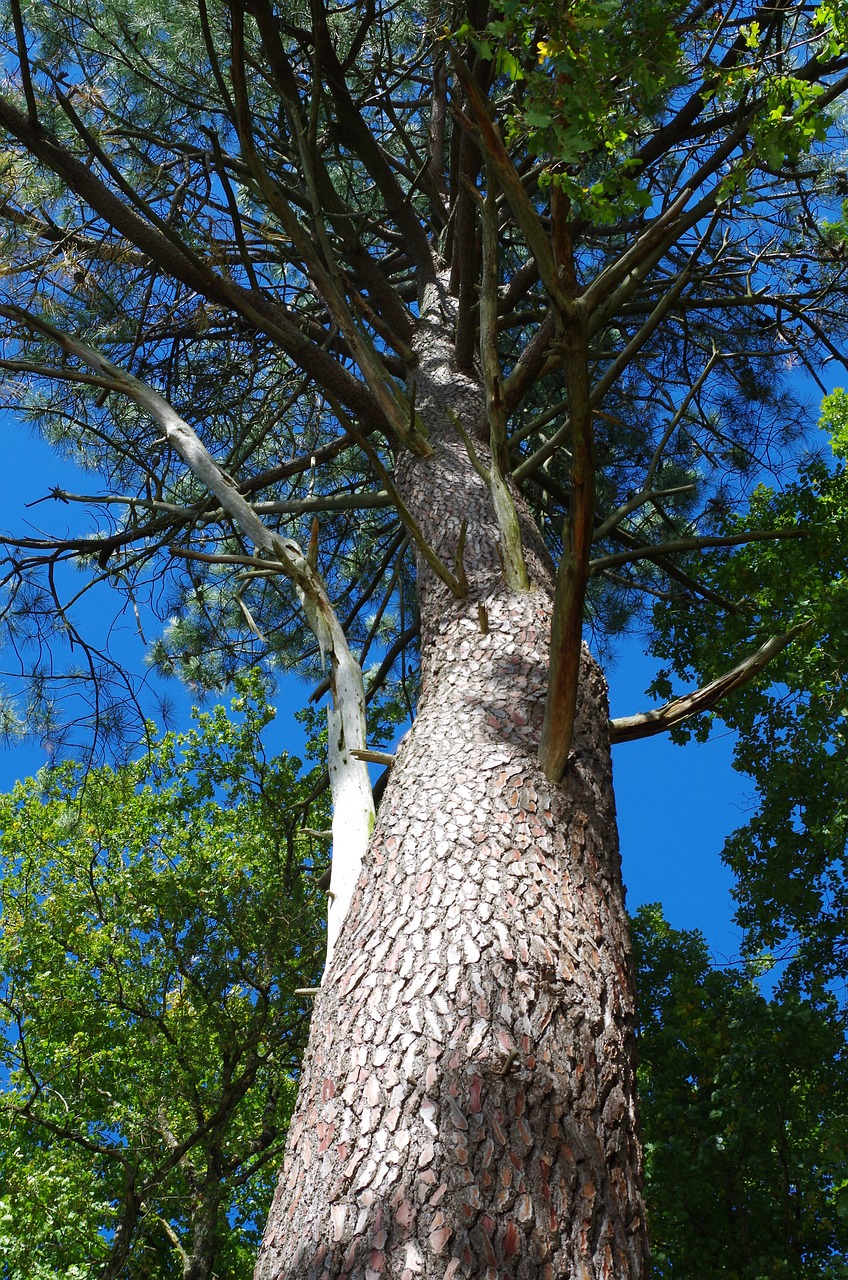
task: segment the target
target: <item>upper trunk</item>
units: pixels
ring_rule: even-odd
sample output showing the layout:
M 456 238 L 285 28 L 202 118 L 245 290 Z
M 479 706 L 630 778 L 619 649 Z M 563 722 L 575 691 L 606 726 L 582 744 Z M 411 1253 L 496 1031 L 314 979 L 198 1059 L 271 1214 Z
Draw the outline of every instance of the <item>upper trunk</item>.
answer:
M 536 760 L 545 693 L 552 582 L 538 540 L 525 528 L 531 591 L 514 593 L 504 586 L 492 500 L 447 412 L 458 414 L 470 436 L 478 435 L 484 414 L 480 388 L 454 371 L 435 306 L 420 327 L 416 406 L 431 433 L 432 458 L 403 457 L 397 483 L 433 548 L 452 566 L 463 520 L 468 521 L 464 562 L 470 594 L 460 601 L 425 567 L 419 566 L 423 683 L 418 719 L 398 753 L 359 884 L 316 1005 L 297 1109 L 256 1275 L 258 1280 L 304 1280 L 308 1277 L 525 1277 L 634 1280 L 645 1275 L 647 1253 L 634 1096 L 631 977 L 612 794 L 604 679 L 585 652 L 574 746 L 563 784 L 548 783 Z

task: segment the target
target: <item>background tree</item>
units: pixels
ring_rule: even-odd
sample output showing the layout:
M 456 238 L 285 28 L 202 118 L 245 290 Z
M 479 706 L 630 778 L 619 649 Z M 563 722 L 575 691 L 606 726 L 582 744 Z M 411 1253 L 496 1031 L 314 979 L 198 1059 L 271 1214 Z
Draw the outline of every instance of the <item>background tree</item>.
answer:
M 272 715 L 254 683 L 234 701 L 238 716 L 229 720 L 222 708 L 200 716 L 195 730 L 161 738 L 137 764 L 87 771 L 72 763 L 45 772 L 2 798 L 0 857 L 0 1071 L 0 1274 L 7 1280 L 120 1276 L 232 1280 L 250 1276 L 294 1098 L 309 1017 L 296 988 L 313 983 L 322 963 L 321 895 L 315 886 L 315 842 L 300 830 L 301 805 L 315 778 L 297 776 L 297 760 L 264 758 L 261 731 Z
M 724 1275 L 750 1280 L 766 1277 L 843 1277 L 848 1253 L 848 1146 L 846 1142 L 846 1049 L 843 1023 L 836 1013 L 834 996 L 819 989 L 814 998 L 803 998 L 788 985 L 768 1001 L 758 990 L 755 968 L 714 970 L 702 935 L 671 929 L 656 906 L 638 912 L 633 932 L 639 991 L 640 1092 L 646 1145 L 646 1184 L 655 1276 L 693 1280 Z
M 10 4 L 0 126 L 6 138 L 4 295 L 10 399 L 102 480 L 95 494 L 53 492 L 63 512 L 97 522 L 7 540 L 5 624 L 23 657 L 35 715 L 56 730 L 58 676 L 89 687 L 105 728 L 126 720 L 126 676 L 82 636 L 62 565 L 83 562 L 91 583 L 114 585 L 142 626 L 148 606 L 173 619 L 152 651 L 157 663 L 214 686 L 247 661 L 329 663 L 328 769 L 335 803 L 330 948 L 287 1156 L 258 1276 L 358 1274 L 643 1276 L 647 1257 L 633 1088 L 631 976 L 611 799 L 608 743 L 665 729 L 741 685 L 801 634 L 807 618 L 786 630 L 704 581 L 703 552 L 798 537 L 799 525 L 748 527 L 747 490 L 758 471 L 794 458 L 805 417 L 786 386 L 789 369 L 839 355 L 844 328 L 842 243 L 820 225 L 832 215 L 840 146 L 836 108 L 848 81 L 841 6 L 673 4 L 428 7 L 176 3 Z M 738 645 L 729 671 L 698 693 L 609 726 L 602 677 L 580 641 L 586 614 L 601 644 L 641 611 L 645 597 L 733 618 Z M 406 705 L 417 719 L 392 768 L 376 826 L 366 767 L 367 710 L 383 703 L 376 729 Z M 73 650 L 65 673 L 43 660 L 46 642 Z
M 777 556 L 752 545 L 705 567 L 704 578 L 716 591 L 746 597 L 749 611 L 787 628 L 805 617 L 813 620 L 813 644 L 788 648 L 772 665 L 773 686 L 745 689 L 722 711 L 725 722 L 739 732 L 734 765 L 754 780 L 752 814 L 728 841 L 723 855 L 738 876 L 739 916 L 751 955 L 765 950 L 788 961 L 786 981 L 804 992 L 828 982 L 844 1011 L 848 977 L 848 880 L 846 876 L 846 675 L 848 659 L 845 649 L 846 516 L 846 396 L 839 390 L 825 400 L 821 424 L 829 430 L 835 460 L 815 457 L 804 464 L 796 480 L 780 489 L 760 483 L 752 498 L 747 520 L 764 528 L 795 522 L 808 533 Z M 656 685 L 665 688 L 671 675 L 700 679 L 721 668 L 732 646 L 738 623 L 731 619 L 719 630 L 710 618 L 695 629 L 679 609 L 665 609 L 655 615 L 654 651 L 664 664 Z M 724 528 L 738 527 L 738 517 L 726 516 Z M 678 736 L 689 736 L 685 725 Z

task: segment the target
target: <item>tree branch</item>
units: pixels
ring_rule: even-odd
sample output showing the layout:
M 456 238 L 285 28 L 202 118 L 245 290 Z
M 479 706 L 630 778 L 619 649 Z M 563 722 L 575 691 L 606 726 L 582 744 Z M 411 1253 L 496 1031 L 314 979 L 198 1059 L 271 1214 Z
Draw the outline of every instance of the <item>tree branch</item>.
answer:
M 503 391 L 503 381 L 497 346 L 498 221 L 496 196 L 498 187 L 490 166 L 487 170 L 487 191 L 482 207 L 483 247 L 479 302 L 479 331 L 480 361 L 484 377 L 487 415 L 490 429 L 490 468 L 487 479 L 499 528 L 506 581 L 511 590 L 526 591 L 530 584 L 523 552 L 520 525 L 514 500 L 506 480 L 510 467 L 507 433 L 507 414 Z M 470 440 L 466 436 L 466 447 L 472 449 Z
M 593 534 L 593 542 L 600 541 L 609 535 L 626 516 L 647 503 L 659 499 L 692 492 L 698 487 L 696 483 L 692 483 L 655 491 L 643 491 L 635 494 L 613 512 L 600 526 L 596 527 Z
M 549 655 L 548 683 L 538 756 L 541 767 L 552 782 L 560 782 L 566 767 L 572 741 L 579 683 L 584 604 L 590 565 L 595 492 L 594 453 L 587 356 L 587 337 L 582 309 L 566 322 L 562 340 L 572 434 L 572 453 L 570 503 L 563 536 L 563 555 L 557 571 Z
M 293 105 L 287 104 L 290 127 L 296 139 L 316 216 L 314 231 L 323 253 L 319 253 L 311 237 L 303 227 L 281 189 L 267 171 L 256 150 L 247 83 L 244 43 L 244 11 L 237 5 L 233 10 L 232 37 L 232 71 L 239 141 L 249 170 L 302 260 L 353 355 L 392 435 L 404 445 L 423 457 L 432 452 L 414 415 L 402 411 L 400 389 L 390 382 L 368 337 L 357 325 L 348 307 L 337 264 L 318 210 L 318 197 L 312 177 L 308 148 Z
M 729 671 L 696 691 L 674 700 L 657 709 L 610 721 L 610 743 L 631 741 L 665 732 L 685 719 L 713 708 L 718 702 L 747 683 L 762 671 L 772 659 L 790 644 L 795 638 L 812 625 L 811 620 L 806 620 L 783 634 L 770 639 L 751 655 Z
M 322 654 L 329 652 L 332 663 L 333 706 L 328 709 L 329 733 L 329 767 L 334 799 L 334 825 L 338 831 L 334 840 L 334 901 L 328 924 L 328 957 L 350 903 L 374 820 L 374 806 L 366 765 L 349 754 L 352 747 L 366 747 L 365 700 L 361 670 L 350 650 L 320 574 L 293 540 L 283 540 L 266 527 L 233 482 L 221 469 L 192 428 L 161 395 L 105 358 L 100 352 L 18 307 L 1 307 L 0 314 L 44 336 L 112 382 L 113 389 L 133 401 L 158 424 L 166 440 L 198 480 L 217 497 L 224 511 L 269 561 L 268 569 L 278 565 L 294 586 Z
M 685 538 L 654 546 L 637 547 L 632 550 L 608 555 L 589 562 L 589 571 L 591 576 L 595 576 L 607 569 L 639 559 L 690 551 L 698 551 L 713 547 L 736 546 L 756 541 L 794 538 L 807 536 L 806 530 L 800 529 L 770 530 L 753 531 L 736 535 L 721 535 Z
M 540 278 L 558 311 L 564 316 L 574 314 L 576 302 L 568 296 L 559 275 L 547 233 L 537 212 L 524 189 L 520 178 L 497 128 L 490 116 L 488 105 L 467 65 L 456 50 L 451 50 L 452 61 L 474 118 L 473 122 L 456 107 L 455 112 L 459 119 L 476 138 L 502 189 L 513 214 L 523 233 L 537 266 Z
M 42 128 L 34 129 L 27 118 L 12 102 L 0 95 L 0 126 L 21 142 L 28 152 L 63 180 L 95 213 L 164 271 L 205 298 L 231 308 L 260 331 L 266 333 L 324 389 L 334 390 L 343 404 L 374 426 L 385 418 L 367 387 L 317 344 L 304 336 L 286 308 L 276 301 L 245 288 L 217 274 L 180 241 L 166 235 L 118 197 L 85 163 L 74 156 Z
M 336 109 L 336 126 L 373 179 L 385 200 L 386 210 L 399 229 L 422 280 L 435 280 L 435 264 L 427 237 L 413 206 L 400 186 L 381 151 L 377 141 L 358 109 L 348 88 L 344 69 L 339 62 L 331 37 L 322 0 L 312 0 L 310 7 L 312 19 L 312 31 Z

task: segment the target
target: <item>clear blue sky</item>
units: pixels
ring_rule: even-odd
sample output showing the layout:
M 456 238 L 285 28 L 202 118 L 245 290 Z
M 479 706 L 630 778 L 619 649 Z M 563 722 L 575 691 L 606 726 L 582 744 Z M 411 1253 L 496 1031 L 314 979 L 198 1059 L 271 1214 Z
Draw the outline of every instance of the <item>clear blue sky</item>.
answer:
M 624 871 L 630 910 L 644 902 L 662 901 L 669 921 L 677 927 L 702 929 L 719 964 L 737 957 L 741 935 L 732 923 L 731 877 L 719 858 L 724 839 L 744 818 L 751 785 L 731 768 L 732 739 L 718 731 L 707 744 L 676 747 L 663 736 L 615 747 L 614 769 Z M 0 529 L 21 531 L 25 520 L 35 535 L 40 527 L 54 532 L 61 527 L 65 509 L 50 501 L 25 510 L 25 504 L 43 497 L 55 486 L 95 493 L 101 488 L 95 475 L 84 476 L 8 415 L 2 421 L 6 457 L 14 462 L 0 471 Z M 637 641 L 623 645 L 617 663 L 608 671 L 612 715 L 630 714 L 650 705 L 644 693 L 654 671 Z M 46 751 L 37 743 L 0 749 L 0 788 L 9 788 L 16 779 L 30 775 L 47 762 Z M 275 740 L 295 751 L 302 750 L 302 730 L 290 717 L 307 687 L 295 682 L 281 703 Z M 128 624 L 122 646 L 141 671 L 143 645 Z M 171 681 L 166 688 L 177 704 L 179 718 L 187 721 L 192 698 Z
M 718 724 L 707 743 L 676 746 L 665 735 L 618 745 L 613 749 L 614 782 L 628 907 L 631 911 L 644 902 L 662 901 L 667 919 L 677 928 L 702 929 L 718 964 L 737 959 L 742 935 L 733 923 L 732 876 L 719 857 L 726 836 L 745 821 L 753 794 L 752 782 L 732 768 L 733 735 Z M 653 705 L 643 694 L 654 673 L 654 667 L 635 642 L 628 642 L 617 665 L 607 670 L 612 717 L 630 714 Z

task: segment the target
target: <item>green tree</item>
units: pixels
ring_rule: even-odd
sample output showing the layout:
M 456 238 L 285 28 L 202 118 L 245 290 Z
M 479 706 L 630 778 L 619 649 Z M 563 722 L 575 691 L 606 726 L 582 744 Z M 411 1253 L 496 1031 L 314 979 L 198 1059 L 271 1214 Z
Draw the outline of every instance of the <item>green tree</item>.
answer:
M 297 988 L 314 982 L 322 960 L 321 897 L 301 865 L 315 863 L 314 843 L 301 829 L 313 776 L 298 776 L 298 762 L 285 756 L 265 760 L 260 733 L 273 714 L 253 685 L 235 699 L 233 719 L 220 708 L 199 716 L 196 729 L 159 739 L 137 764 L 87 771 L 71 763 L 43 773 L 0 799 L 0 1071 L 0 1274 L 7 1280 L 46 1280 L 112 1276 L 242 1280 L 252 1269 L 294 1098 L 309 1017 Z
M 738 918 L 746 931 L 747 947 L 753 956 L 764 950 L 788 960 L 788 980 L 804 991 L 827 982 L 844 1005 L 848 972 L 846 933 L 848 922 L 848 781 L 845 727 L 848 710 L 848 651 L 845 626 L 848 559 L 848 472 L 846 468 L 846 396 L 841 390 L 826 399 L 821 425 L 829 429 L 835 459 L 815 457 L 803 464 L 796 479 L 779 489 L 762 483 L 752 495 L 746 523 L 763 529 L 795 526 L 805 534 L 775 554 L 774 545 L 752 544 L 705 565 L 703 581 L 715 591 L 744 602 L 744 608 L 719 626 L 708 616 L 697 625 L 676 606 L 655 612 L 653 648 L 665 665 L 655 687 L 668 691 L 671 677 L 702 680 L 721 670 L 729 654 L 767 619 L 778 629 L 807 626 L 805 643 L 789 647 L 770 666 L 771 684 L 745 687 L 722 705 L 721 720 L 739 733 L 733 762 L 753 780 L 752 816 L 727 840 L 723 856 L 737 875 Z M 721 525 L 728 532 L 741 526 L 739 516 L 726 514 Z M 682 725 L 677 734 L 685 740 L 693 730 Z M 696 731 L 703 734 L 710 727 L 703 721 Z
M 671 1280 L 710 1280 L 721 1275 L 739 1280 L 840 1278 L 848 1274 L 848 1112 L 848 1054 L 834 996 L 819 992 L 815 999 L 802 999 L 790 988 L 768 1000 L 759 991 L 754 969 L 713 969 L 703 935 L 671 929 L 658 907 L 644 907 L 637 913 L 633 933 L 639 995 L 640 1088 L 646 1149 L 646 1189 L 653 1246 L 653 1274 Z
M 600 645 L 643 618 L 645 600 L 739 617 L 746 605 L 709 586 L 706 555 L 753 542 L 792 547 L 800 529 L 747 522 L 749 489 L 759 470 L 795 458 L 806 419 L 787 374 L 842 356 L 846 255 L 832 223 L 841 165 L 840 103 L 848 82 L 844 6 L 688 3 L 432 5 L 125 0 L 7 0 L 2 94 L 5 353 L 8 400 L 96 477 L 89 492 L 52 491 L 63 525 L 7 538 L 3 620 L 29 679 L 30 714 L 46 736 L 62 738 L 61 678 L 92 697 L 103 733 L 123 728 L 131 702 L 117 656 L 82 631 L 78 595 L 108 586 L 143 629 L 151 607 L 165 623 L 150 650 L 156 665 L 213 688 L 248 663 L 294 666 L 329 693 L 328 772 L 334 804 L 328 955 L 283 1171 L 257 1273 L 263 1279 L 350 1275 L 643 1277 L 648 1267 L 634 1083 L 630 963 L 612 803 L 609 744 L 667 729 L 753 677 L 801 634 L 758 615 L 726 675 L 665 707 L 609 724 L 603 677 L 581 640 L 587 618 Z M 416 720 L 394 759 L 377 821 L 366 760 L 404 709 Z

